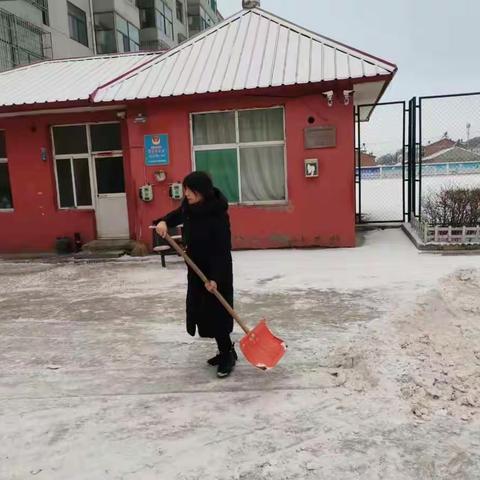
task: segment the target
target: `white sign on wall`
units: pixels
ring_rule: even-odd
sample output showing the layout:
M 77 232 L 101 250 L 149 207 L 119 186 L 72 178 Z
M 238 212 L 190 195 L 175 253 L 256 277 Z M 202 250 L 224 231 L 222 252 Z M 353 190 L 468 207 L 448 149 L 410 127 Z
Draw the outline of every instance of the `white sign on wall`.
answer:
M 310 178 L 315 178 L 319 176 L 318 165 L 318 159 L 309 159 L 305 160 L 305 177 Z

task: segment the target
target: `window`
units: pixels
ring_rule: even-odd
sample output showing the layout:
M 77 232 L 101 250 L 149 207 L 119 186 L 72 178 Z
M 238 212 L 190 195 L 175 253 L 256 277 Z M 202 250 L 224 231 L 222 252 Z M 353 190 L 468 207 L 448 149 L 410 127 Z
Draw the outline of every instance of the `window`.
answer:
M 42 21 L 44 25 L 49 26 L 49 18 L 48 5 L 47 5 L 45 10 L 42 10 Z
M 249 204 L 268 203 L 280 203 L 286 201 L 284 112 L 282 107 L 277 108 L 214 113 L 196 114 L 192 116 L 193 133 L 192 131 L 195 169 L 208 172 L 217 186 L 222 190 L 231 203 L 245 203 Z
M 176 2 L 176 12 L 177 20 L 183 24 L 184 22 L 184 7 L 182 2 L 178 0 Z
M 173 40 L 174 39 L 173 18 L 173 12 L 167 4 L 163 2 L 159 2 L 159 9 L 151 7 L 143 8 L 140 9 L 140 14 L 141 28 L 156 28 L 159 30 L 169 38 Z M 178 14 L 178 4 L 177 6 L 177 16 Z
M 74 125 L 76 126 L 55 127 L 53 131 L 55 150 L 55 155 L 74 154 L 83 154 L 88 153 L 88 148 L 86 126 L 84 125 Z
M 72 158 L 66 159 L 56 159 L 56 166 L 58 185 L 58 189 L 60 204 L 61 208 L 87 207 L 92 206 L 92 198 L 91 194 L 89 164 L 88 158 Z
M 214 25 L 215 23 L 210 17 L 204 8 L 200 6 L 200 30 L 202 31 L 207 29 Z
M 13 204 L 10 183 L 9 175 L 8 162 L 6 148 L 5 131 L 0 131 L 0 210 L 8 210 L 13 209 Z
M 95 25 L 95 31 L 98 53 L 104 54 L 117 52 L 114 24 L 114 13 L 100 13 L 94 15 Z
M 140 25 L 142 29 L 147 28 L 155 28 L 156 26 L 155 14 L 156 10 L 153 8 L 143 8 L 145 9 L 140 9 Z
M 94 124 L 90 126 L 92 148 L 92 152 L 120 151 L 122 149 L 121 144 L 121 131 L 119 123 L 108 123 L 104 124 Z
M 128 22 L 122 17 L 111 12 L 95 14 L 95 32 L 97 43 L 97 47 L 98 53 L 104 53 L 131 52 L 138 51 L 140 43 L 139 36 L 139 30 L 132 24 Z
M 115 18 L 116 22 L 117 38 L 117 44 L 118 52 L 131 52 L 139 50 L 139 30 L 134 26 L 118 15 L 116 15 Z
M 164 26 L 164 30 L 163 30 L 167 37 L 173 40 L 174 39 L 173 24 L 173 13 L 171 9 L 163 2 L 161 2 L 163 8 L 163 12 L 164 13 L 160 12 L 162 17 L 163 15 Z
M 88 47 L 88 38 L 86 17 L 86 13 L 82 10 L 69 2 L 67 2 L 68 10 L 68 18 L 70 37 L 80 43 Z
M 103 179 L 102 184 L 97 186 L 99 190 L 105 188 L 119 188 L 119 182 L 123 182 L 123 169 L 120 177 L 113 176 L 109 179 L 108 172 L 113 172 L 105 158 L 99 163 L 94 164 L 94 154 L 101 152 L 121 152 L 121 131 L 119 123 L 103 123 L 101 124 L 62 126 L 52 127 L 52 133 L 55 156 L 55 168 L 57 183 L 58 200 L 60 208 L 91 208 L 93 205 L 91 180 L 94 176 L 94 167 L 103 171 L 97 171 L 97 177 Z M 120 158 L 123 163 L 121 154 L 117 153 L 117 157 L 109 160 L 117 164 Z
M 96 167 L 97 189 L 99 194 L 109 194 L 125 192 L 124 174 L 123 165 L 123 157 L 112 157 L 108 158 L 96 158 Z

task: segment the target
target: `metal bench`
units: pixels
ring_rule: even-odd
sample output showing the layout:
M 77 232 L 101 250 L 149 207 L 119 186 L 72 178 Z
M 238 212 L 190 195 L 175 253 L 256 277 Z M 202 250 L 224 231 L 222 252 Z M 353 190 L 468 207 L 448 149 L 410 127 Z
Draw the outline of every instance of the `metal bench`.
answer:
M 161 263 L 163 268 L 166 268 L 166 264 L 165 257 L 171 255 L 178 255 L 176 251 L 168 244 L 168 242 L 157 234 L 156 230 L 152 230 L 153 240 L 152 238 L 153 251 L 161 256 Z M 182 236 L 180 227 L 176 228 L 172 228 L 168 230 L 169 235 L 183 248 Z

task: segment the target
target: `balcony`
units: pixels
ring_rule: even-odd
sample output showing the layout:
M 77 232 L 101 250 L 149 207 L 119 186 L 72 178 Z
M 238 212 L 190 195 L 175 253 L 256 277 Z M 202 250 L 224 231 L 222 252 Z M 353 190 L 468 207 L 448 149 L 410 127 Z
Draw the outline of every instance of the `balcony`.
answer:
M 51 34 L 39 27 L 18 17 L 10 12 L 0 9 L 0 71 L 8 70 L 15 67 L 32 63 L 52 58 L 52 53 Z

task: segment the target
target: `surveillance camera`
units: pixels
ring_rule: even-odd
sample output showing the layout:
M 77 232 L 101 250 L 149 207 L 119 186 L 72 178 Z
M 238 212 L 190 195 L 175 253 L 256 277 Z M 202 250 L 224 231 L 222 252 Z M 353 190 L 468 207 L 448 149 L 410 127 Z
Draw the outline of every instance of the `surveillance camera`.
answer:
M 323 92 L 321 93 L 325 96 L 326 96 L 329 108 L 330 107 L 334 106 L 333 105 L 334 92 L 335 91 L 332 90 Z
M 354 90 L 345 90 L 343 91 L 344 97 L 344 103 L 347 107 L 348 106 L 350 102 L 350 98 L 354 92 Z

